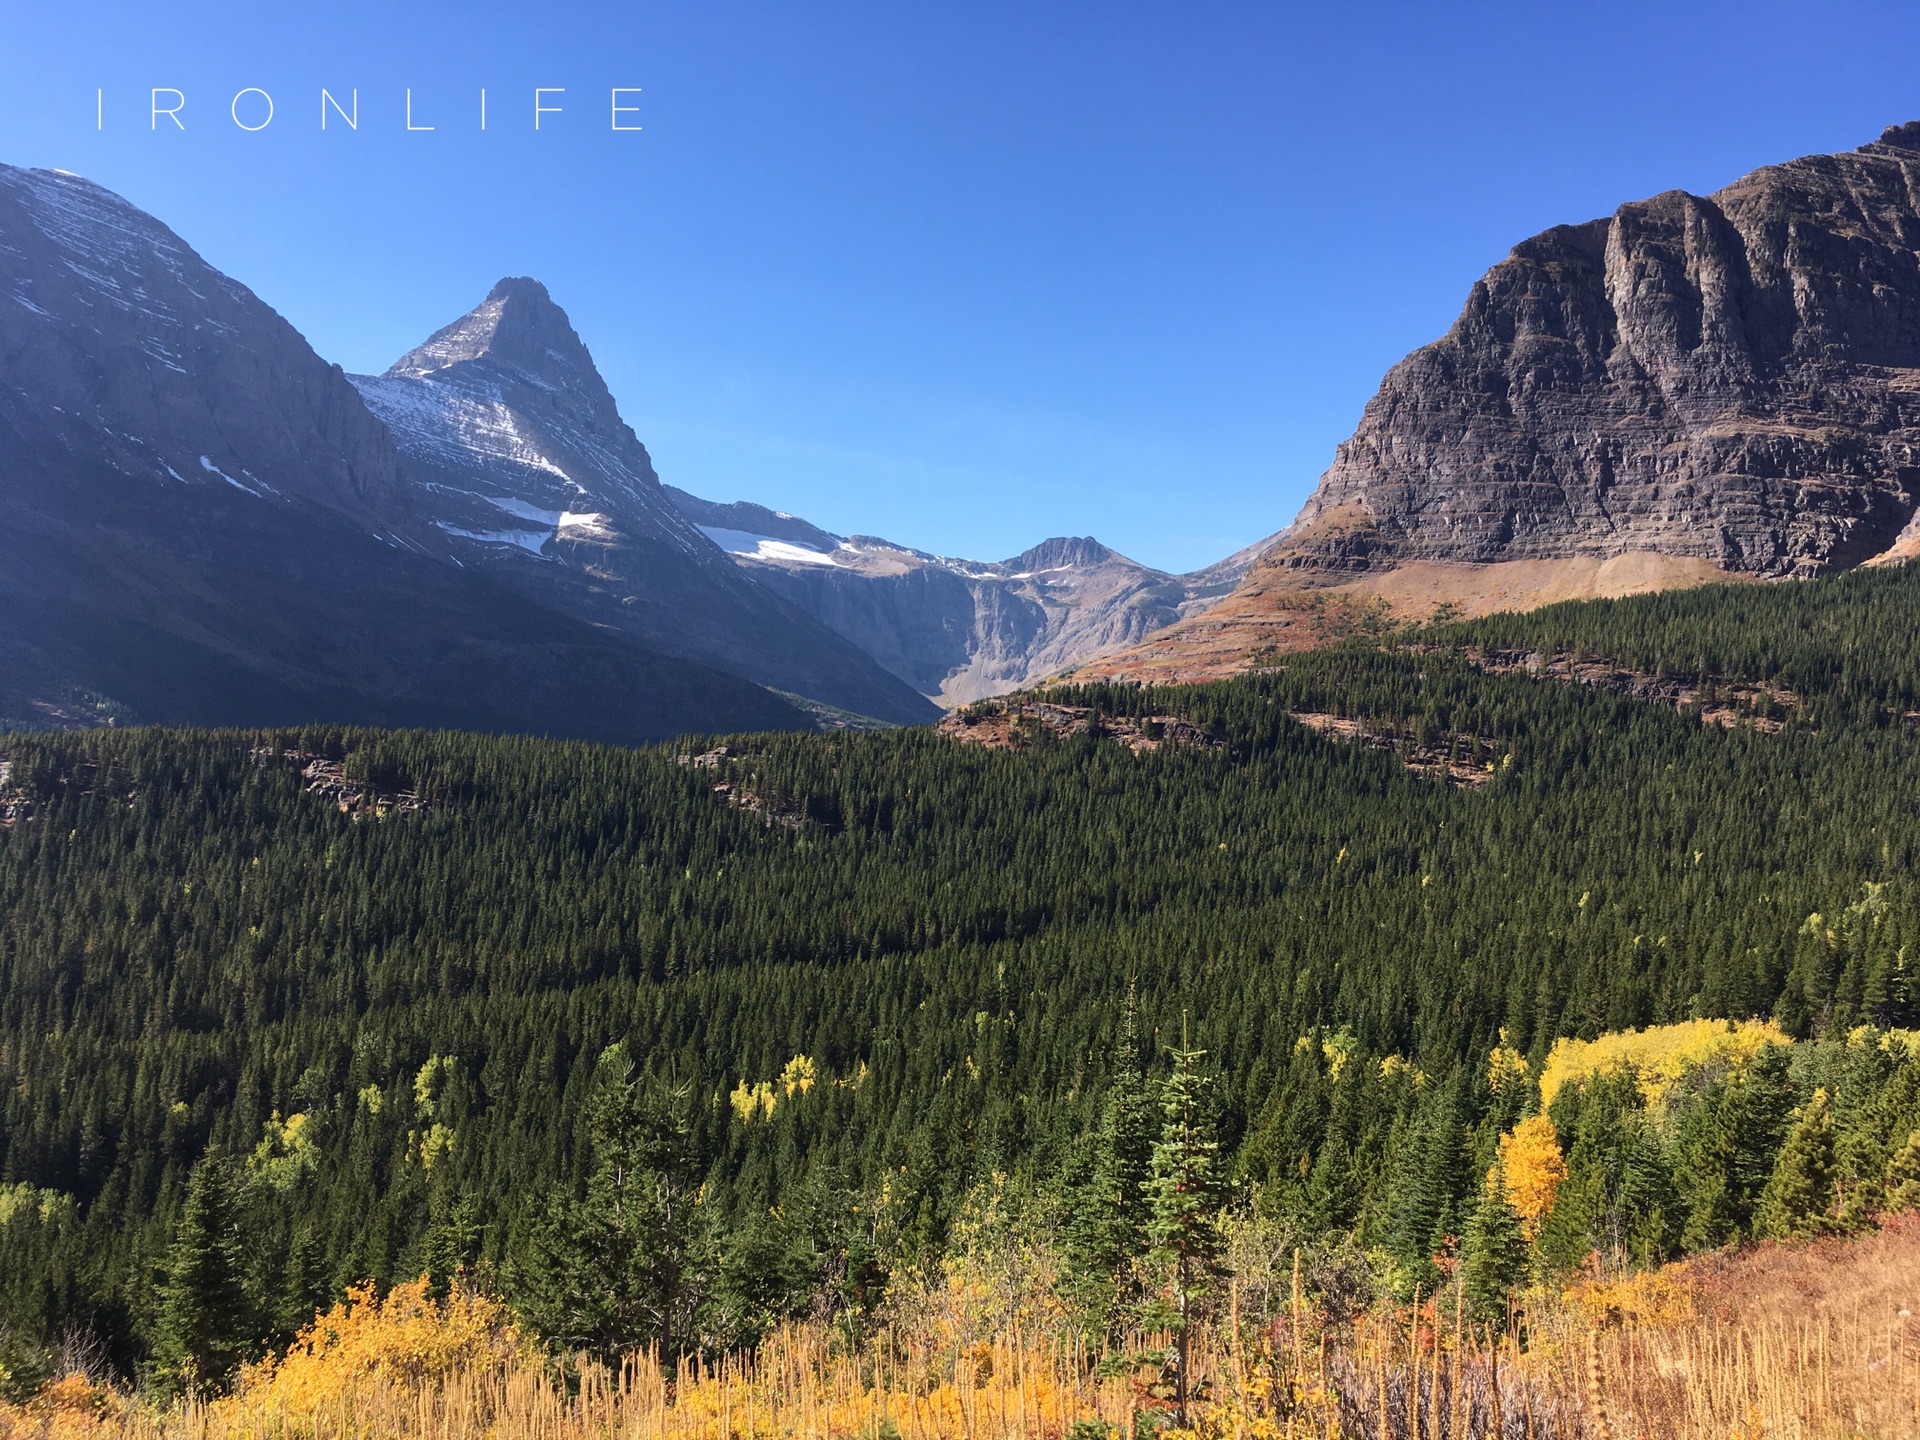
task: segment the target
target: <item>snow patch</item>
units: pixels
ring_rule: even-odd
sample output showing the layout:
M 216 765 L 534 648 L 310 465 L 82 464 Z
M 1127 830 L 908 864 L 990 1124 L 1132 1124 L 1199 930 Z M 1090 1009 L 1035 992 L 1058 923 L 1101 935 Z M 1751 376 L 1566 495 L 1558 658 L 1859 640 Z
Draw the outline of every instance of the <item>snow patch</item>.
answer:
M 700 530 L 720 548 L 730 554 L 763 561 L 833 566 L 838 563 L 831 555 L 797 543 L 724 527 L 698 526 Z
M 370 408 L 389 427 L 401 448 L 446 465 L 459 466 L 477 458 L 504 461 L 570 480 L 564 468 L 545 455 L 534 439 L 520 430 L 513 410 L 496 396 L 472 392 L 464 393 L 447 384 L 416 379 L 356 376 L 351 379 Z
M 481 498 L 502 511 L 517 518 L 531 521 L 551 527 L 559 525 L 567 512 L 544 509 L 513 497 L 482 495 Z
M 258 498 L 264 498 L 259 491 L 227 474 L 211 461 L 210 457 L 203 455 L 198 458 L 203 470 L 219 477 L 235 488 Z
M 448 524 L 443 521 L 435 521 L 436 526 L 446 533 L 481 543 L 513 546 L 537 556 L 541 555 L 543 546 L 553 537 L 544 532 L 533 532 L 517 530 L 489 531 L 484 532 L 468 530 Z
M 571 538 L 578 539 L 610 540 L 615 538 L 616 532 L 608 515 L 595 512 L 563 512 L 558 519 L 557 529 L 560 537 L 566 537 L 569 531 L 574 532 Z

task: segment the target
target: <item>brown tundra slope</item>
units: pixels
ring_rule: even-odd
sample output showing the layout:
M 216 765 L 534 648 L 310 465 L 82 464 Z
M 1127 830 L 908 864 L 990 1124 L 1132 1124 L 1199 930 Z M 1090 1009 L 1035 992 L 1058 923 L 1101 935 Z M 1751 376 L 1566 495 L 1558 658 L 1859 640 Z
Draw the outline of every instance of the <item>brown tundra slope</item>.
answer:
M 1846 154 L 1807 157 L 1756 171 L 1706 198 L 1675 191 L 1624 205 L 1609 217 L 1551 229 L 1524 242 L 1476 283 L 1450 333 L 1395 365 L 1294 523 L 1224 602 L 1082 672 L 1164 679 L 1231 673 L 1269 653 L 1313 642 L 1379 604 L 1415 619 L 1446 603 L 1471 613 L 1720 580 L 1805 576 L 1920 553 L 1920 121 Z

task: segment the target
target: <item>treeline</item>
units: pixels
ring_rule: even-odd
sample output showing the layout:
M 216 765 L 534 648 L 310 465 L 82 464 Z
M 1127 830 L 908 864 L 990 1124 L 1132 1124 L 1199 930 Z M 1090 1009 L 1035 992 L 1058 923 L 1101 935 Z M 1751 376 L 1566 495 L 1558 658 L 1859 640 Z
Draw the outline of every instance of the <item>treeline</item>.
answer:
M 1528 612 L 1497 615 L 1423 631 L 1419 638 L 1434 644 L 1604 659 L 1625 668 L 1688 683 L 1711 679 L 1780 685 L 1808 702 L 1795 716 L 1800 723 L 1909 723 L 1920 702 L 1920 636 L 1910 623 L 1920 604 L 1920 568 L 1904 565 L 1881 569 L 1860 569 L 1806 583 L 1720 585 L 1660 592 L 1610 601 L 1566 602 Z
M 6 738 L 0 849 L 0 1298 L 16 1368 L 84 1331 L 128 1370 L 154 1361 L 194 1175 L 216 1163 L 244 1193 L 257 1345 L 278 1339 L 350 1283 L 469 1268 L 520 1284 L 555 1187 L 585 1187 L 594 1167 L 587 1102 L 602 1051 L 621 1043 L 645 1082 L 679 1093 L 704 1218 L 758 1269 L 731 1279 L 740 1316 L 773 1317 L 826 1296 L 855 1315 L 896 1275 L 935 1263 L 969 1190 L 996 1173 L 1037 1193 L 1065 1193 L 1089 1174 L 1129 995 L 1137 1008 L 1136 1071 L 1161 1074 L 1184 1014 L 1213 1077 L 1210 1123 L 1241 1199 L 1388 1247 L 1411 1276 L 1472 1219 L 1488 1146 L 1513 1123 L 1483 1072 L 1501 1046 L 1539 1072 L 1556 1040 L 1702 1016 L 1768 1016 L 1803 1041 L 1920 1021 L 1914 976 L 1920 746 L 1906 728 L 1848 702 L 1777 734 L 1716 727 L 1617 695 L 1479 670 L 1443 652 L 1354 647 L 1294 658 L 1277 674 L 1180 690 L 1095 687 L 1071 697 L 1109 713 L 1180 714 L 1220 742 L 1135 753 L 1095 734 L 994 752 L 933 733 L 738 737 L 627 751 L 515 738 L 314 729 L 257 734 L 134 731 Z M 1920 632 L 1920 587 L 1899 574 L 1707 592 L 1673 621 L 1672 653 L 1766 605 L 1757 650 L 1803 695 L 1900 695 L 1911 638 L 1876 672 L 1856 650 L 1827 673 L 1789 654 L 1799 603 L 1843 613 L 1866 593 L 1874 627 Z M 1655 646 L 1669 612 L 1620 601 L 1593 636 Z M 1485 783 L 1453 785 L 1402 763 L 1408 746 L 1446 753 Z M 1325 739 L 1289 712 L 1350 718 L 1379 743 Z M 315 758 L 342 766 L 347 809 L 302 774 Z

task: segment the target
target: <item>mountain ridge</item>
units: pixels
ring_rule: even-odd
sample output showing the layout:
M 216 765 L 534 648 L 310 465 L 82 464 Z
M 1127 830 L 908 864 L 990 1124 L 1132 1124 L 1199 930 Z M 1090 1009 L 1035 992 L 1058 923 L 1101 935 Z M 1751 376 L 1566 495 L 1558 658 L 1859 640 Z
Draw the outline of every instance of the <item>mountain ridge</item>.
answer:
M 1038 683 L 1101 654 L 1123 649 L 1183 617 L 1200 613 L 1224 596 L 1273 536 L 1190 575 L 1172 575 L 1138 563 L 1089 537 L 1053 536 L 1004 561 L 982 561 L 935 555 L 873 535 L 835 535 L 796 516 L 748 502 L 716 503 L 669 485 L 666 495 L 745 570 L 872 655 L 891 672 L 943 706 L 966 704 Z
M 808 727 L 808 716 L 758 683 L 624 637 L 590 617 L 538 602 L 461 563 L 449 537 L 421 514 L 390 432 L 346 377 L 246 286 L 212 268 L 171 229 L 117 195 L 78 176 L 0 165 L 0 544 L 0 719 L 8 725 L 54 727 L 137 721 L 211 725 L 316 721 L 506 730 L 632 743 L 690 730 Z M 712 550 L 664 504 L 690 549 Z M 708 563 L 724 585 L 733 575 L 717 551 Z

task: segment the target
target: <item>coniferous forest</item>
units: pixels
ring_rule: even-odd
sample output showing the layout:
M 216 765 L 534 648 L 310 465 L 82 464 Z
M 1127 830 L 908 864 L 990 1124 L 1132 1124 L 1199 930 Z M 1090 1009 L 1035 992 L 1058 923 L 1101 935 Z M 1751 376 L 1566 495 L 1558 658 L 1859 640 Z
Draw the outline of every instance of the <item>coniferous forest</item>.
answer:
M 0 1362 L 15 1387 L 37 1385 L 77 1333 L 127 1376 L 215 1378 L 286 1340 L 354 1284 L 480 1277 L 558 1349 L 727 1352 L 790 1316 L 832 1314 L 856 1329 L 895 1278 L 937 1264 L 981 1193 L 1012 1194 L 1067 1238 L 1071 1300 L 1095 1334 L 1128 1304 L 1130 1257 L 1159 1252 L 1183 1273 L 1205 1220 L 1183 1196 L 1269 1218 L 1305 1244 L 1369 1253 L 1389 1287 L 1433 1289 L 1454 1258 L 1489 1323 L 1534 1263 L 1573 1271 L 1597 1253 L 1639 1266 L 1752 1238 L 1841 1231 L 1920 1195 L 1920 883 L 1920 572 L 1908 568 L 1772 586 L 1720 587 L 1363 637 L 1235 681 L 1184 688 L 1080 687 L 1047 698 L 1091 713 L 1085 734 L 1016 725 L 1011 748 L 983 748 L 933 730 L 695 738 L 644 750 L 448 733 L 95 731 L 0 738 Z M 1557 1045 L 1692 1020 L 1752 1022 L 1719 1060 L 1677 1068 L 1667 1089 L 1576 1065 L 1547 1096 Z M 1521 1169 L 1546 1115 L 1558 1198 L 1529 1213 Z

